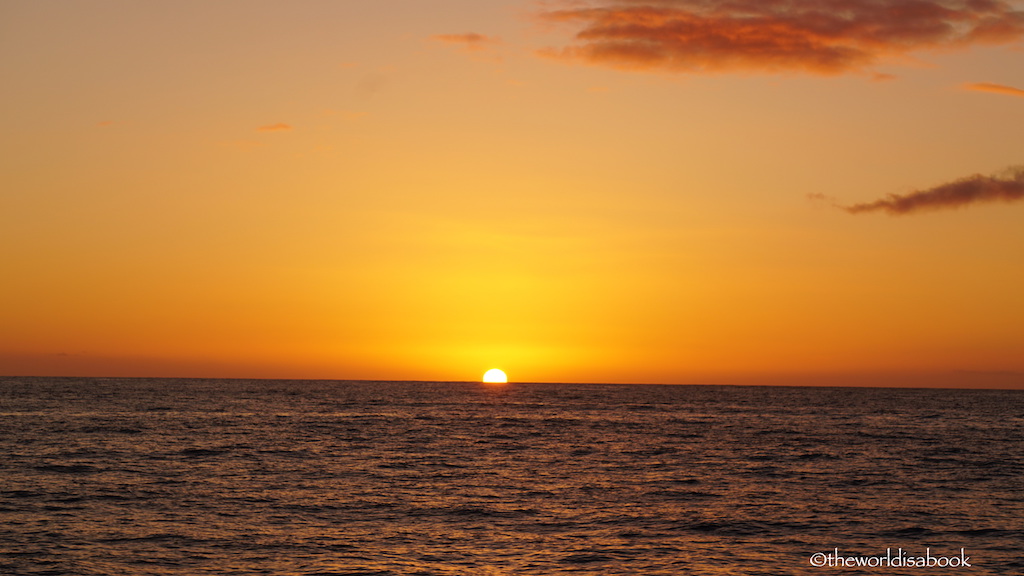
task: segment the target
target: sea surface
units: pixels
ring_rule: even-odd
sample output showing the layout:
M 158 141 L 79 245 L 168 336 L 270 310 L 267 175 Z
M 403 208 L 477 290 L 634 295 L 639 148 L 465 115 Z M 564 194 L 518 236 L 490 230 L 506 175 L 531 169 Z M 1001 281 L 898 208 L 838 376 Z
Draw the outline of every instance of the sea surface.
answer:
M 146 379 L 0 378 L 0 575 L 587 575 L 1024 574 L 1024 391 L 975 390 L 542 384 Z M 968 556 L 971 567 L 814 567 L 810 561 L 838 548 L 841 556 Z

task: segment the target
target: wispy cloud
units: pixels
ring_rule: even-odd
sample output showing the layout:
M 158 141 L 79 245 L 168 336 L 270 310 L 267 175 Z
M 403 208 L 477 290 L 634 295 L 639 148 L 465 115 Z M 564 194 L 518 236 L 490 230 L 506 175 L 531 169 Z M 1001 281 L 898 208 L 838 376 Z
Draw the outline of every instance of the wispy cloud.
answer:
M 978 203 L 998 201 L 1010 202 L 1024 199 L 1024 166 L 1007 169 L 1003 174 L 994 176 L 974 175 L 930 188 L 903 195 L 892 194 L 882 199 L 871 202 L 838 207 L 852 214 L 858 214 L 872 212 L 885 212 L 895 215 L 901 215 L 938 209 L 957 208 Z M 823 196 L 813 199 L 828 199 Z
M 1024 90 L 1008 86 L 992 83 L 971 83 L 963 85 L 963 87 L 968 90 L 987 92 L 1010 95 L 1020 97 L 1024 97 Z
M 475 51 L 484 50 L 496 44 L 501 43 L 499 39 L 476 33 L 467 33 L 463 34 L 442 34 L 432 36 L 432 39 L 443 43 L 457 45 L 461 46 L 468 50 Z
M 632 70 L 658 70 L 691 73 L 711 73 L 737 71 L 792 72 L 832 75 L 848 73 L 870 73 L 869 67 L 886 58 L 902 56 L 921 50 L 962 48 L 978 44 L 1007 44 L 1024 37 L 1024 12 L 1015 10 L 1010 3 L 998 0 L 594 0 L 585 2 L 563 0 L 566 9 L 550 10 L 540 15 L 544 20 L 579 25 L 573 45 L 541 51 L 545 55 L 592 64 Z
M 262 126 L 257 129 L 260 132 L 268 132 L 285 131 L 292 130 L 292 126 L 285 123 L 277 123 L 274 124 Z

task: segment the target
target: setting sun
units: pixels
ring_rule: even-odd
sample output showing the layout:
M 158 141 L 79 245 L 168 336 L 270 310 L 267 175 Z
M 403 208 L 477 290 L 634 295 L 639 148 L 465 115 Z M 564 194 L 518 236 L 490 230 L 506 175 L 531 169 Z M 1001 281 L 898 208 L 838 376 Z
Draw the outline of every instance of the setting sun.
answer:
M 502 370 L 498 369 L 490 369 L 484 374 L 483 379 L 483 383 L 507 383 L 507 376 Z

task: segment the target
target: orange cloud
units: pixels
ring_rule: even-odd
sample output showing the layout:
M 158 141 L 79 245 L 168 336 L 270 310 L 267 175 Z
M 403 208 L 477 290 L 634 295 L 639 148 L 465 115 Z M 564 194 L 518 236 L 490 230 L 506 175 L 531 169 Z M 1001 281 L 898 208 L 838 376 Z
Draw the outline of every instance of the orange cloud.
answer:
M 1024 90 L 1008 86 L 991 83 L 972 83 L 970 84 L 965 84 L 964 88 L 969 90 L 987 92 L 1016 96 L 1020 97 L 1024 97 Z
M 899 215 L 934 209 L 955 208 L 981 202 L 1004 201 L 1008 202 L 1024 199 L 1024 167 L 1010 168 L 1005 175 L 996 177 L 977 174 L 931 188 L 902 195 L 892 194 L 885 198 L 872 202 L 848 206 L 842 208 L 852 214 L 881 211 Z
M 266 132 L 285 131 L 292 130 L 292 126 L 284 123 L 279 123 L 275 124 L 269 125 L 259 127 L 257 130 L 261 132 Z
M 1016 11 L 1009 3 L 998 0 L 735 0 L 597 0 L 581 7 L 578 2 L 567 8 L 542 13 L 544 20 L 582 25 L 571 46 L 541 51 L 543 55 L 630 70 L 662 70 L 691 73 L 707 73 L 732 71 L 795 72 L 832 75 L 855 72 L 862 73 L 881 59 L 926 49 L 961 48 L 976 44 L 1006 44 L 1024 37 L 1024 12 Z
M 475 33 L 467 33 L 465 34 L 444 34 L 431 36 L 433 40 L 449 44 L 460 45 L 469 50 L 475 51 L 484 50 L 491 45 L 501 42 L 498 39 Z

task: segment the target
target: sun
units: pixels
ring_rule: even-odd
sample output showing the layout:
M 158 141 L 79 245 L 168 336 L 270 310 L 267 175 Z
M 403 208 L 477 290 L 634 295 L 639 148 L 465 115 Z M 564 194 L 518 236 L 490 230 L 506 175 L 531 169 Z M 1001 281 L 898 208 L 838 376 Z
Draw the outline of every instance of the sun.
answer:
M 498 369 L 490 369 L 484 374 L 483 379 L 483 383 L 507 383 L 507 376 L 502 370 Z

